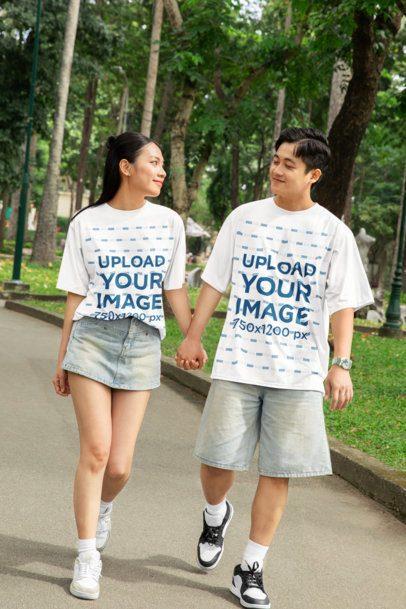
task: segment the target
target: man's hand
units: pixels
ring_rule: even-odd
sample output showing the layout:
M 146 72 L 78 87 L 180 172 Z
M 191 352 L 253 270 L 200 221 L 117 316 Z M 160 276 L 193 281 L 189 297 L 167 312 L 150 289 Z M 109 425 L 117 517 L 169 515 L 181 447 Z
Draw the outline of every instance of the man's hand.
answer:
M 175 358 L 176 363 L 178 367 L 182 367 L 186 370 L 192 370 L 201 369 L 207 361 L 208 357 L 200 341 L 186 337 L 178 348 Z
M 353 386 L 349 371 L 337 365 L 332 365 L 324 382 L 325 392 L 325 398 L 327 399 L 331 398 L 330 410 L 341 410 L 345 408 L 353 398 Z

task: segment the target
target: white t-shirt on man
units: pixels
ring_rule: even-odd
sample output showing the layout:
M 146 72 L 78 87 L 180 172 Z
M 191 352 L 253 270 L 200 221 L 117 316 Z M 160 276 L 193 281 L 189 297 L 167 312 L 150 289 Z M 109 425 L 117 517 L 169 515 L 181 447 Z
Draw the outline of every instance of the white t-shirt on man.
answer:
M 162 340 L 166 335 L 163 305 L 162 288 L 169 290 L 182 288 L 185 280 L 186 249 L 184 224 L 180 216 L 175 211 L 147 200 L 141 208 L 131 211 L 117 209 L 106 203 L 85 209 L 71 220 L 56 287 L 85 296 L 74 313 L 73 320 L 86 316 L 110 320 L 125 317 L 135 317 L 158 329 Z
M 232 286 L 228 309 L 212 371 L 212 378 L 253 384 L 270 387 L 324 391 L 324 380 L 328 371 L 329 346 L 328 341 L 329 316 L 338 310 L 350 307 L 356 310 L 375 301 L 364 269 L 353 233 L 342 221 L 318 203 L 303 211 L 288 211 L 277 205 L 273 197 L 241 205 L 230 213 L 222 226 L 202 276 L 203 280 L 219 291 L 225 292 L 230 282 Z

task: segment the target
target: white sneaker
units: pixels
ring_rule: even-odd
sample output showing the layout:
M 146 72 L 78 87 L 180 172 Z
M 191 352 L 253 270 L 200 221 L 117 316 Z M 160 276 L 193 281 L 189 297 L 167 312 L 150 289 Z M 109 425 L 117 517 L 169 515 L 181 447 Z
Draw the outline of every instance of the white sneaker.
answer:
M 103 513 L 99 513 L 99 515 L 96 532 L 96 547 L 99 552 L 104 550 L 109 540 L 111 532 L 111 519 L 112 505 Z
M 99 579 L 101 576 L 102 563 L 99 551 L 88 551 L 80 554 L 76 559 L 74 565 L 74 572 L 73 579 L 70 585 L 70 591 L 72 595 L 79 598 L 91 600 L 98 599 L 100 592 Z

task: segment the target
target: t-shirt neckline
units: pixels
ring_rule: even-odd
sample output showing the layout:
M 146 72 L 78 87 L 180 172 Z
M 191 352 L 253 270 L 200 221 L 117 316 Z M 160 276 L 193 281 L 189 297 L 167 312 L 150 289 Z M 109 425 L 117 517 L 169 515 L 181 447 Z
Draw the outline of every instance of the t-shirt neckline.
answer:
M 287 215 L 309 214 L 319 207 L 319 204 L 316 202 L 310 207 L 306 209 L 293 211 L 287 210 L 277 205 L 274 197 L 271 197 L 271 202 L 275 209 L 278 211 Z
M 113 213 L 125 215 L 130 214 L 136 214 L 149 207 L 150 202 L 147 200 L 145 200 L 144 204 L 136 209 L 128 210 L 121 209 L 115 208 L 112 206 L 107 202 L 105 203 L 106 207 L 110 212 L 110 209 Z

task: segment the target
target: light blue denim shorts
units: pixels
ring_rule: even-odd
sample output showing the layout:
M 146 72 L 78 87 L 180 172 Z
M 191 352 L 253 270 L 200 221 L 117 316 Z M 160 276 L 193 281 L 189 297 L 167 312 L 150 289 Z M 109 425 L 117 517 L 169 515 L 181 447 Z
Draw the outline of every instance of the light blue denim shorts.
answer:
M 259 446 L 258 471 L 261 475 L 273 477 L 306 477 L 332 474 L 330 454 L 326 432 L 323 409 L 323 394 L 318 391 L 265 387 L 213 378 L 202 416 L 195 448 L 195 455 L 201 462 L 215 467 L 233 470 L 248 470 L 258 442 Z
M 155 388 L 160 385 L 161 364 L 161 342 L 159 330 L 133 317 L 129 317 L 112 320 L 105 320 L 87 316 L 73 322 L 66 353 L 62 365 L 63 369 L 85 376 L 105 384 L 112 388 L 132 390 L 146 390 Z

